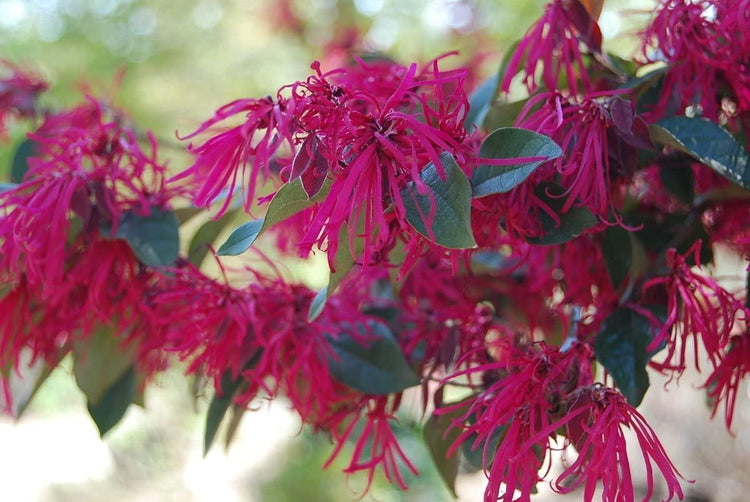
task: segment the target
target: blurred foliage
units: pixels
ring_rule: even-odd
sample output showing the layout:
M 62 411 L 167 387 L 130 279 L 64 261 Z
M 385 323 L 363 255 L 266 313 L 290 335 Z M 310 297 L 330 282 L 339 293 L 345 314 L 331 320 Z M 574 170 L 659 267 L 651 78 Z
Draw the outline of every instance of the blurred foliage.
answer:
M 348 502 L 360 496 L 366 482 L 364 472 L 348 477 L 340 474 L 353 450 L 353 442 L 345 447 L 329 469 L 321 470 L 330 455 L 330 442 L 323 436 L 304 431 L 295 441 L 290 441 L 278 452 L 269 464 L 275 466 L 264 473 L 266 477 L 261 473 L 261 480 L 248 488 L 254 499 L 265 502 L 296 502 L 302 500 L 309 502 Z M 404 468 L 402 472 L 409 488 L 405 492 L 387 482 L 379 472 L 376 476 L 370 491 L 362 500 L 384 502 L 449 502 L 453 499 L 433 464 L 422 440 L 421 427 L 402 416 L 402 424 L 394 428 L 399 442 L 419 472 L 419 476 L 414 476 Z
M 459 64 L 472 54 L 487 61 L 486 74 L 499 62 L 503 49 L 520 36 L 540 11 L 543 0 L 516 2 L 489 0 L 268 0 L 248 2 L 243 0 L 191 0 L 177 3 L 169 0 L 0 0 L 0 57 L 38 67 L 55 86 L 49 98 L 56 107 L 78 100 L 77 84 L 90 83 L 94 88 L 115 90 L 114 77 L 119 69 L 126 72 L 117 100 L 128 108 L 140 125 L 170 137 L 175 129 L 186 132 L 212 113 L 217 106 L 236 98 L 272 93 L 281 85 L 306 77 L 311 60 L 322 58 L 326 48 L 353 45 L 355 49 L 387 52 L 401 61 L 424 60 L 455 49 L 461 53 L 452 63 Z
M 82 89 L 90 87 L 98 94 L 110 94 L 143 129 L 151 129 L 168 145 L 178 145 L 173 132 L 188 133 L 220 106 L 234 99 L 273 93 L 281 85 L 307 77 L 311 62 L 333 51 L 342 63 L 347 49 L 384 52 L 402 62 L 423 61 L 454 49 L 460 53 L 446 65 L 474 63 L 477 80 L 496 70 L 506 48 L 524 32 L 541 11 L 544 0 L 511 1 L 507 0 L 257 0 L 0 0 L 0 58 L 36 68 L 54 86 L 42 102 L 53 109 L 79 102 Z M 342 460 L 326 471 L 320 470 L 331 450 L 326 439 L 304 432 L 280 451 L 262 483 L 248 482 L 247 490 L 263 502 L 351 500 L 358 483 L 341 475 Z M 127 481 L 150 479 L 155 486 L 180 482 L 163 482 L 155 471 L 178 471 L 182 462 L 175 457 L 186 451 L 178 436 L 197 429 L 196 414 L 176 413 L 128 433 L 126 441 L 109 445 L 125 457 L 145 453 L 140 475 L 121 474 Z M 399 437 L 422 474 L 408 479 L 410 490 L 402 493 L 378 477 L 371 496 L 380 501 L 446 501 L 451 499 L 429 458 L 417 426 L 403 426 Z M 35 402 L 36 414 L 46 415 L 49 409 L 71 408 L 71 391 L 61 392 L 61 378 L 71 381 L 66 371 L 56 373 Z M 14 128 L 10 143 L 0 146 L 0 166 L 6 166 L 26 130 Z M 55 500 L 84 500 L 89 488 L 67 487 Z M 119 491 L 110 484 L 94 492 L 108 492 L 117 500 Z M 187 391 L 171 386 L 172 395 Z M 179 156 L 172 168 L 181 169 Z M 123 497 L 131 490 L 122 486 Z M 628 4 L 643 5 L 645 0 Z

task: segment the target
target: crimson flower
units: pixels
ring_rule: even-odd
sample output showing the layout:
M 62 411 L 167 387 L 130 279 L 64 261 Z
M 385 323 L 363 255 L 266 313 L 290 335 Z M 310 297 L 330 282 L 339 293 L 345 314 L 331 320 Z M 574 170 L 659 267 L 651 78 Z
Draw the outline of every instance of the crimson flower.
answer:
M 486 386 L 482 393 L 465 403 L 445 407 L 435 412 L 443 413 L 468 407 L 468 411 L 455 423 L 462 431 L 449 450 L 449 456 L 465 441 L 470 441 L 472 449 L 482 448 L 483 466 L 489 481 L 484 496 L 485 502 L 501 499 L 505 502 L 528 500 L 537 483 L 545 476 L 539 474 L 548 452 L 552 447 L 553 432 L 571 418 L 565 416 L 564 401 L 566 395 L 581 386 L 592 384 L 590 366 L 591 351 L 581 344 L 564 353 L 556 347 L 538 344 L 525 350 L 511 346 L 506 339 L 498 343 L 495 349 L 498 360 L 454 373 L 450 378 L 479 372 L 483 373 Z
M 6 121 L 9 116 L 17 116 L 28 119 L 32 117 L 37 113 L 36 102 L 38 95 L 48 88 L 48 84 L 39 76 L 7 61 L 0 59 L 0 68 L 10 71 L 9 75 L 0 77 L 0 139 L 6 139 Z
M 666 114 L 680 114 L 687 106 L 695 106 L 698 113 L 715 120 L 724 112 L 722 98 L 727 96 L 742 113 L 750 112 L 750 61 L 747 56 L 750 51 L 750 31 L 748 31 L 750 6 L 747 0 L 661 0 L 648 27 L 641 35 L 644 42 L 642 50 L 647 62 L 666 62 L 667 66 L 659 100 L 651 112 L 656 119 Z M 727 86 L 730 92 L 724 91 Z
M 643 286 L 643 293 L 647 294 L 654 288 L 665 288 L 668 299 L 666 320 L 649 347 L 651 351 L 666 342 L 667 348 L 664 360 L 658 363 L 652 362 L 655 367 L 680 373 L 686 368 L 687 339 L 693 337 L 695 366 L 699 368 L 698 348 L 703 347 L 711 363 L 715 367 L 728 340 L 737 319 L 737 315 L 743 308 L 739 301 L 710 277 L 696 272 L 688 265 L 687 258 L 692 254 L 696 267 L 700 264 L 699 256 L 702 242 L 698 240 L 684 256 L 671 247 L 667 252 L 666 259 L 669 270 L 669 275 L 649 279 Z
M 376 472 L 380 469 L 388 482 L 396 482 L 401 489 L 408 489 L 400 469 L 405 467 L 415 475 L 419 474 L 416 467 L 412 464 L 399 444 L 390 423 L 398 420 L 394 415 L 401 399 L 397 397 L 395 403 L 391 403 L 388 396 L 370 398 L 365 401 L 358 413 L 354 413 L 342 420 L 341 427 L 332 429 L 334 440 L 337 444 L 325 466 L 330 466 L 348 440 L 353 440 L 353 435 L 357 436 L 354 442 L 354 450 L 349 465 L 344 469 L 344 473 L 351 474 L 362 471 L 367 473 L 367 484 L 364 490 L 365 494 L 371 486 Z M 362 430 L 357 429 L 357 425 L 362 425 Z M 346 418 L 349 422 L 344 428 Z
M 662 500 L 683 499 L 683 493 L 679 480 L 681 476 L 669 458 L 653 430 L 639 412 L 629 405 L 623 395 L 613 389 L 597 385 L 580 388 L 570 394 L 567 405 L 568 420 L 565 429 L 567 438 L 577 451 L 577 456 L 552 483 L 553 489 L 560 493 L 568 493 L 584 485 L 583 501 L 589 502 L 593 501 L 598 484 L 602 486 L 601 500 L 605 502 L 635 501 L 634 489 L 624 430 L 629 429 L 634 433 L 644 461 L 646 472 L 647 493 L 643 501 L 651 500 L 654 493 L 654 466 L 659 471 L 665 482 L 669 494 Z
M 590 93 L 578 98 L 564 96 L 558 92 L 543 92 L 532 97 L 517 118 L 516 125 L 550 136 L 561 146 L 564 154 L 553 163 L 567 197 L 562 209 L 563 214 L 575 205 L 584 205 L 603 220 L 607 220 L 615 208 L 614 195 L 616 184 L 629 180 L 635 170 L 636 160 L 636 147 L 649 148 L 650 142 L 646 125 L 635 113 L 634 105 L 623 90 Z
M 731 337 L 728 343 L 727 349 L 705 383 L 709 396 L 713 402 L 713 417 L 717 414 L 720 406 L 724 405 L 724 418 L 727 429 L 731 429 L 740 385 L 745 376 L 750 375 L 750 336 L 747 332 L 743 334 Z
M 594 53 L 601 53 L 602 36 L 598 26 L 586 9 L 578 0 L 553 0 L 547 4 L 543 15 L 529 30 L 517 45 L 508 63 L 501 87 L 504 92 L 509 92 L 512 81 L 523 65 L 523 81 L 531 94 L 539 87 L 536 80 L 539 67 L 542 67 L 541 82 L 550 92 L 560 88 L 560 80 L 563 75 L 566 79 L 567 87 L 574 95 L 593 90 L 586 71 L 581 45 Z M 580 79 L 582 88 L 578 88 Z

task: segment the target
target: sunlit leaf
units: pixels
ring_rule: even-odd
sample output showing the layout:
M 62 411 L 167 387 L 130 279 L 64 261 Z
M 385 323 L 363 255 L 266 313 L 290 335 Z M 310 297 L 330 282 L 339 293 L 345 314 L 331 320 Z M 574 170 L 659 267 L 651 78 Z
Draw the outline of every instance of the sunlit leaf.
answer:
M 666 145 L 688 154 L 728 179 L 746 189 L 750 189 L 750 158 L 744 147 L 725 129 L 708 119 L 678 116 L 662 120 L 650 127 L 651 138 L 655 142 Z

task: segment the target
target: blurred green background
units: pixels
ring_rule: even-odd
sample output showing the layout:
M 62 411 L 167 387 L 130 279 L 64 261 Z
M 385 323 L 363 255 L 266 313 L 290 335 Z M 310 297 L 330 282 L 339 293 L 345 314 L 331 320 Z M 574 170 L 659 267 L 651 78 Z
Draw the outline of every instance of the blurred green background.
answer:
M 43 101 L 48 107 L 59 108 L 80 101 L 82 86 L 113 95 L 141 128 L 150 129 L 166 144 L 161 153 L 177 171 L 188 161 L 178 149 L 174 131 L 190 132 L 219 106 L 234 99 L 274 93 L 279 86 L 307 77 L 312 60 L 323 58 L 327 48 L 353 42 L 357 49 L 384 52 L 402 62 L 422 61 L 455 49 L 460 53 L 451 63 L 458 65 L 474 58 L 482 75 L 490 75 L 499 64 L 504 51 L 541 14 L 542 0 L 313 0 L 307 1 L 171 0 L 0 0 L 0 58 L 35 68 L 54 85 Z M 228 455 L 218 446 L 204 459 L 201 454 L 202 428 L 208 396 L 192 401 L 189 383 L 177 368 L 162 375 L 146 394 L 146 410 L 132 406 L 123 423 L 101 442 L 67 364 L 57 369 L 18 424 L 0 417 L 0 487 L 2 499 L 14 502 L 185 501 L 335 502 L 353 500 L 363 479 L 348 479 L 339 472 L 345 464 L 340 461 L 327 471 L 321 469 L 332 447 L 324 436 L 313 436 L 288 412 L 285 403 L 259 404 L 259 410 L 247 414 Z M 662 418 L 672 416 L 678 426 L 655 422 L 670 452 L 679 449 L 675 461 L 687 478 L 700 477 L 701 492 L 712 491 L 722 501 L 747 492 L 742 463 L 734 460 L 748 449 L 747 439 L 732 440 L 717 421 L 710 423 L 700 392 L 687 383 L 687 394 L 664 395 L 657 378 L 644 407 Z M 437 502 L 452 500 L 432 466 L 421 438 L 419 406 L 407 406 L 398 433 L 423 476 L 409 479 L 410 490 L 402 493 L 379 478 L 367 500 Z M 625 36 L 644 19 L 652 0 L 609 2 L 600 21 L 609 48 L 626 57 L 635 45 Z M 484 484 L 482 473 L 461 475 L 458 492 L 466 500 L 480 500 Z M 24 131 L 16 128 L 10 143 L 0 145 L 0 165 L 6 165 Z M 737 433 L 747 432 L 747 399 L 739 411 Z M 537 500 L 580 500 L 580 494 L 567 498 L 551 496 L 545 487 Z M 703 441 L 686 441 L 680 435 L 685 426 Z M 622 9 L 641 9 L 642 13 L 622 18 Z M 347 29 L 355 25 L 362 38 L 350 38 Z M 115 76 L 122 70 L 124 75 L 119 91 Z M 676 400 L 689 408 L 665 405 Z

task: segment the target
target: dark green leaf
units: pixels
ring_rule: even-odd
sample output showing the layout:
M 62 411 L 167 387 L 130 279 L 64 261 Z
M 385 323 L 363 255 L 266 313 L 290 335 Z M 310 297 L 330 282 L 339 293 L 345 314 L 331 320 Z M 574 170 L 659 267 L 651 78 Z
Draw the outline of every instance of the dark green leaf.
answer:
M 663 120 L 654 125 L 650 126 L 651 140 L 666 145 L 688 154 L 717 172 L 726 178 L 746 189 L 750 189 L 750 158 L 744 148 L 726 129 L 707 119 L 678 116 Z
M 473 193 L 475 198 L 497 193 L 506 193 L 524 181 L 534 170 L 538 166 L 544 162 L 562 156 L 562 151 L 558 145 L 548 137 L 529 130 L 510 127 L 494 130 L 482 143 L 479 154 L 481 159 L 506 159 L 530 157 L 542 157 L 538 160 L 503 166 L 495 166 L 487 164 L 482 164 L 477 167 L 472 177 Z
M 601 235 L 601 245 L 608 273 L 615 288 L 619 288 L 626 278 L 631 266 L 632 260 L 632 247 L 630 233 L 620 226 L 613 226 L 606 229 Z
M 233 399 L 242 384 L 245 380 L 241 375 L 237 378 L 233 378 L 231 372 L 227 371 L 222 375 L 221 384 L 221 393 L 217 392 L 211 400 L 206 416 L 206 422 L 204 434 L 204 456 L 208 453 L 215 439 L 219 427 L 227 411 L 233 404 Z M 258 350 L 248 362 L 244 365 L 243 370 L 251 369 L 257 365 L 262 355 L 262 350 Z M 227 446 L 231 438 L 227 437 Z
M 487 79 L 470 94 L 469 101 L 470 107 L 465 120 L 465 128 L 470 131 L 474 125 L 480 130 L 485 117 L 497 95 L 499 84 L 499 75 L 496 73 Z
M 235 256 L 241 254 L 250 248 L 264 227 L 265 220 L 263 218 L 248 222 L 241 225 L 235 229 L 217 251 L 217 255 L 222 256 Z
M 417 191 L 416 184 L 412 182 L 400 192 L 406 211 L 406 219 L 418 232 L 439 245 L 447 248 L 458 249 L 472 248 L 476 247 L 472 231 L 470 218 L 471 204 L 471 184 L 456 163 L 452 155 L 443 152 L 440 158 L 446 177 L 445 181 L 441 178 L 437 168 L 431 161 L 419 175 L 429 190 L 421 196 Z M 426 228 L 432 211 L 431 231 Z
M 560 197 L 564 192 L 564 188 L 550 183 L 539 184 L 536 190 L 536 195 L 559 216 L 558 222 L 545 212 L 541 212 L 538 216 L 543 228 L 543 235 L 529 240 L 532 244 L 543 245 L 555 245 L 567 242 L 575 238 L 587 229 L 593 227 L 598 221 L 591 211 L 585 207 L 573 206 L 566 213 L 560 214 L 566 200 Z
M 12 161 L 11 172 L 11 181 L 17 184 L 22 183 L 29 168 L 28 161 L 29 158 L 35 156 L 35 149 L 34 142 L 30 139 L 26 139 L 21 142 L 16 151 Z
M 325 307 L 328 296 L 328 286 L 325 286 L 317 293 L 310 305 L 308 315 L 308 322 L 313 322 L 322 312 Z
M 489 444 L 485 442 L 479 443 L 475 448 L 474 444 L 477 437 L 476 433 L 469 435 L 462 443 L 461 447 L 463 455 L 471 468 L 478 470 L 483 469 L 485 445 L 487 445 L 486 451 L 487 455 L 487 468 L 491 465 L 506 429 L 506 425 L 499 425 L 493 432 L 488 440 Z
M 384 324 L 372 322 L 367 330 L 362 326 L 357 327 L 359 332 L 357 338 L 364 337 L 367 345 L 361 345 L 357 339 L 345 332 L 327 338 L 336 356 L 329 357 L 329 367 L 333 377 L 352 388 L 368 394 L 376 394 L 381 395 L 399 392 L 420 383 L 420 379 L 409 366 L 394 335 Z
M 94 404 L 88 403 L 88 410 L 98 429 L 101 437 L 103 436 L 120 421 L 133 401 L 136 395 L 136 375 L 132 365 L 120 378 L 119 380 L 106 390 L 98 403 Z
M 691 207 L 695 196 L 694 187 L 694 176 L 693 171 L 689 166 L 679 165 L 663 165 L 660 170 L 661 180 L 665 187 L 683 203 Z
M 596 338 L 594 345 L 596 358 L 607 370 L 613 378 L 618 388 L 632 406 L 637 407 L 641 402 L 649 386 L 649 379 L 646 369 L 648 362 L 654 353 L 646 350 L 653 338 L 653 329 L 647 318 L 628 308 L 623 307 L 612 313 L 606 320 Z
M 458 438 L 462 431 L 460 427 L 451 427 L 453 420 L 457 420 L 464 414 L 464 409 L 458 409 L 453 412 L 439 415 L 433 414 L 428 420 L 424 428 L 424 438 L 430 452 L 433 461 L 441 477 L 454 497 L 456 497 L 455 484 L 458 473 L 460 458 L 458 450 L 448 457 L 448 452 L 451 446 Z
M 232 404 L 233 395 L 242 380 L 238 379 L 236 383 L 231 385 L 224 389 L 224 394 L 220 396 L 216 393 L 211 401 L 207 412 L 204 439 L 204 456 L 207 454 L 215 439 L 219 427 L 227 411 Z
M 145 216 L 129 211 L 123 214 L 114 237 L 126 240 L 137 256 L 141 263 L 153 267 L 171 266 L 177 260 L 179 252 L 179 231 L 178 222 L 173 212 L 153 208 L 150 214 Z

